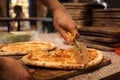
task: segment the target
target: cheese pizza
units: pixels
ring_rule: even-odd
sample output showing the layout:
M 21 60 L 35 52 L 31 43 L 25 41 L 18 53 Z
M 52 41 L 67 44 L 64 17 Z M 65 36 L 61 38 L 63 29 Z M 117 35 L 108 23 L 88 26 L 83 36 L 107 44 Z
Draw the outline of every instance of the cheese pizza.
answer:
M 42 51 L 47 50 L 51 50 L 55 48 L 55 45 L 52 43 L 48 42 L 34 41 L 30 41 L 26 42 L 20 42 L 8 44 L 0 45 L 0 55 L 21 55 L 26 54 L 31 52 Z
M 22 57 L 23 64 L 24 63 L 28 65 L 38 66 L 43 67 L 53 68 L 64 69 L 85 69 L 89 67 L 96 66 L 101 63 L 101 62 L 103 58 L 103 56 L 101 52 L 95 49 L 88 49 L 89 53 L 89 59 L 90 57 L 89 62 L 87 65 L 82 64 L 78 64 L 76 61 L 75 57 L 73 53 L 74 53 L 74 48 L 69 48 L 67 49 L 56 49 L 52 51 L 34 52 L 31 53 Z

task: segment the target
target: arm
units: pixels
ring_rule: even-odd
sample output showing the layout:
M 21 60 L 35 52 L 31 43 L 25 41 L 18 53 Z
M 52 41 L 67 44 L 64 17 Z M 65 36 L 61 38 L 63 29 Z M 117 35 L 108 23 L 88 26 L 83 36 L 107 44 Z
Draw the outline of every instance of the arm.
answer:
M 69 14 L 68 14 L 66 10 L 61 3 L 57 0 L 39 0 L 52 11 L 54 18 L 54 25 L 56 29 L 60 34 L 66 41 L 67 42 L 69 43 L 70 41 L 70 37 L 68 36 L 68 32 L 74 33 L 72 32 L 77 32 L 77 25 L 73 20 Z
M 56 10 L 61 9 L 65 10 L 65 9 L 61 4 L 61 2 L 60 4 L 58 0 L 41 0 L 39 1 L 43 4 L 53 12 Z

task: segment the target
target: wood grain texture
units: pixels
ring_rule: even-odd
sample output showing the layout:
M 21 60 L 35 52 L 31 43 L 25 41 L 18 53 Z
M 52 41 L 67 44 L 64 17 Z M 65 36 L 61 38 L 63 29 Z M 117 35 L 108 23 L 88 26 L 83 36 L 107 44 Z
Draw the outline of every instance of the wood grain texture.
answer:
M 87 45 L 88 48 L 94 48 L 99 50 L 108 51 L 112 51 L 113 53 L 114 49 L 113 47 L 100 43 L 102 44 L 95 42 L 94 42 L 87 40 L 80 40 L 83 42 Z
M 104 55 L 104 59 L 103 60 L 99 65 L 95 67 L 91 67 L 85 70 L 67 70 L 57 69 L 47 68 L 41 67 L 31 66 L 27 66 L 28 68 L 36 70 L 35 71 L 33 74 L 30 75 L 35 79 L 33 80 L 64 80 L 78 75 L 85 74 L 89 72 L 92 72 L 97 70 L 102 67 L 109 65 L 111 63 L 111 59 L 108 57 Z M 7 56 L 5 57 L 11 57 L 19 60 L 23 57 L 21 56 Z
M 46 68 L 36 67 L 32 67 L 28 66 L 28 67 L 36 70 L 34 74 L 32 74 L 33 78 L 36 80 L 64 80 L 71 77 L 78 75 L 87 73 L 88 72 L 92 72 L 100 68 L 110 64 L 111 62 L 110 58 L 106 57 L 105 56 L 101 64 L 96 67 L 92 67 L 88 69 L 84 70 L 64 70 L 54 69 Z
M 95 9 L 92 11 L 96 13 L 97 12 L 120 12 L 120 8 L 110 8 L 106 9 Z
M 78 30 L 81 32 L 91 32 L 98 33 L 106 35 L 108 34 L 112 36 L 113 35 L 119 36 L 120 34 L 120 27 L 95 27 L 89 26 L 91 27 L 82 27 Z
M 115 19 L 120 19 L 120 12 L 118 13 L 107 13 L 103 12 L 105 13 L 93 13 L 92 17 L 96 19 L 97 18 L 102 18 L 114 20 Z
M 120 42 L 120 39 L 116 38 L 109 38 L 103 37 L 93 36 L 81 35 L 81 39 L 94 41 L 99 42 L 104 42 L 108 43 L 115 42 Z

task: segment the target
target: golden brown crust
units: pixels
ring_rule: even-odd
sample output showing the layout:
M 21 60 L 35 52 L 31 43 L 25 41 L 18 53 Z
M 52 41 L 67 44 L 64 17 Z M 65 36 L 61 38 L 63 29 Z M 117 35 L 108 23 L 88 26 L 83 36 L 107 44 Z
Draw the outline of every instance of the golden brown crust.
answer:
M 39 51 L 44 50 L 42 51 L 47 50 L 51 50 L 55 48 L 55 45 L 49 42 L 34 41 L 29 41 L 27 42 L 20 42 L 8 44 L 4 45 L 6 44 L 2 45 L 1 44 L 0 51 L 0 55 L 20 55 L 27 54 L 34 51 Z
M 93 49 L 97 54 L 98 55 L 96 59 L 95 57 L 95 59 L 90 61 L 87 67 L 89 67 L 96 66 L 102 62 L 103 58 L 103 54 L 98 50 Z
M 39 52 L 33 53 L 26 55 L 22 58 L 22 60 L 25 64 L 30 65 L 45 67 L 53 68 L 64 69 L 84 69 L 88 68 L 92 66 L 96 66 L 102 61 L 103 57 L 102 53 L 99 51 L 94 49 L 90 49 L 90 50 L 92 54 L 92 56 L 93 56 L 97 58 L 93 59 L 93 57 L 91 57 L 91 59 L 88 65 L 81 64 L 77 64 L 76 60 L 75 62 L 75 57 L 69 52 L 73 50 L 71 49 L 67 49 L 69 50 L 64 51 L 66 50 L 58 50 L 51 52 Z M 98 56 L 94 56 L 94 52 L 95 54 Z M 54 53 L 55 52 L 57 53 Z

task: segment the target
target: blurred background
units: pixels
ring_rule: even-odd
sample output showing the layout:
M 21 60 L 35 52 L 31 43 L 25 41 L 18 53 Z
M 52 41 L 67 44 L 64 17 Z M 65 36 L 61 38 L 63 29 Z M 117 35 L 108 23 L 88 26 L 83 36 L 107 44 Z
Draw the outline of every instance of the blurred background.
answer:
M 0 7 L 1 9 L 0 14 L 1 14 L 0 16 L 3 17 L 9 17 L 14 18 L 16 14 L 15 14 L 14 10 L 14 6 L 18 5 L 22 7 L 22 10 L 26 18 L 34 17 L 41 18 L 45 18 L 47 17 L 52 18 L 52 15 L 48 9 L 39 2 L 39 0 L 2 0 L 0 3 Z M 62 3 L 91 3 L 95 2 L 95 0 L 58 0 Z M 103 0 L 108 3 L 108 7 L 117 8 L 119 8 L 120 7 L 119 3 L 120 5 L 120 0 Z M 56 31 L 52 29 L 55 27 L 52 27 L 53 26 L 51 21 L 47 20 L 49 21 L 44 21 L 43 24 L 43 25 L 47 26 L 51 26 L 51 27 L 50 29 L 46 31 L 45 30 L 47 29 L 43 29 L 44 31 L 42 32 L 52 32 Z M 35 29 L 37 28 L 36 25 L 37 25 L 36 21 L 31 21 L 30 23 L 30 27 L 31 29 Z M 2 23 L 1 25 L 6 25 Z M 45 23 L 47 22 L 47 24 Z
M 81 35 L 81 41 L 85 42 L 88 47 L 91 47 L 108 51 L 113 51 L 116 46 L 120 46 L 120 0 L 59 0 L 67 10 L 68 12 L 79 26 L 78 29 Z M 0 3 L 0 31 L 21 31 L 37 31 L 41 33 L 55 33 L 56 31 L 53 25 L 53 17 L 50 11 L 37 0 L 2 0 Z M 108 5 L 106 9 L 104 5 Z M 22 18 L 20 19 L 16 21 L 17 18 Z M 102 3 L 99 3 L 99 1 L 102 1 Z M 21 19 L 26 19 L 28 20 L 23 20 Z M 12 21 L 11 19 L 12 17 Z

